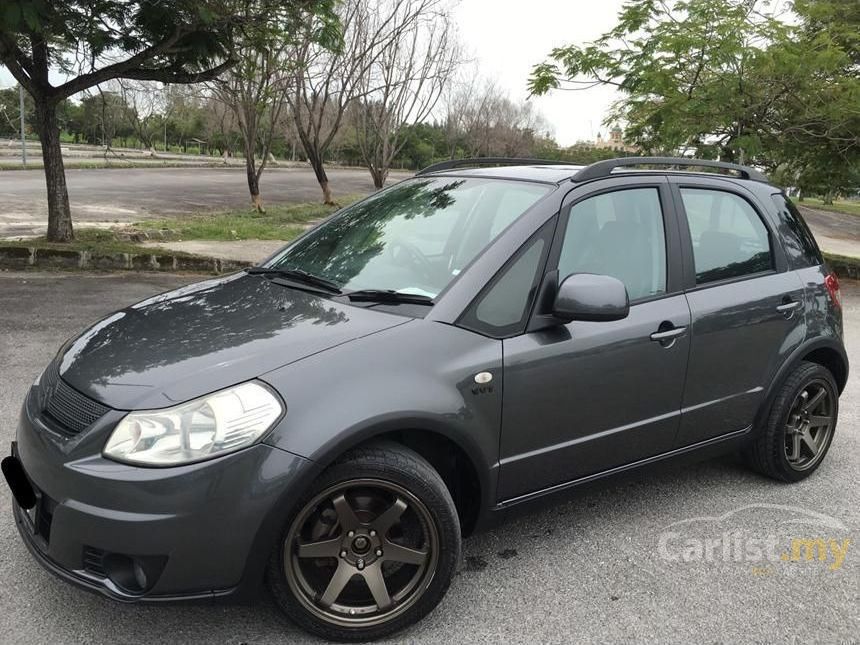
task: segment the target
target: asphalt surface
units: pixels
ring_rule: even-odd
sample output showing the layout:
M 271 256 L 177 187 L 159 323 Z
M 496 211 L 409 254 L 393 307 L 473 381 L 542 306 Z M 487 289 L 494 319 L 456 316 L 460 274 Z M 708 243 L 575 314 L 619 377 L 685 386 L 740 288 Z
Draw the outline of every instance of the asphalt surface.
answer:
M 202 211 L 247 207 L 250 203 L 244 169 L 230 168 L 148 168 L 144 169 L 69 169 L 66 174 L 73 222 L 79 226 L 99 222 L 132 222 L 148 218 Z M 47 224 L 47 210 L 45 180 L 43 170 L 17 170 L 0 173 L 0 237 L 41 233 Z M 261 192 L 264 203 L 294 203 L 322 200 L 322 192 L 311 168 L 270 168 L 266 169 L 261 180 Z M 326 170 L 336 200 L 338 195 L 367 194 L 375 190 L 369 174 L 365 169 L 335 169 Z M 392 172 L 392 181 L 406 174 Z
M 857 642 L 860 626 L 860 284 L 843 284 L 849 353 L 855 368 L 841 400 L 840 424 L 828 457 L 815 474 L 801 484 L 783 485 L 750 473 L 734 457 L 628 475 L 563 498 L 557 505 L 522 516 L 466 541 L 464 564 L 444 602 L 419 625 L 401 634 L 397 641 L 418 643 L 731 642 Z M 9 492 L 0 484 L 0 639 L 4 643 L 220 643 L 232 645 L 313 641 L 282 618 L 266 595 L 258 606 L 141 607 L 117 604 L 71 587 L 42 570 L 30 556 L 12 524 Z M 113 309 L 190 280 L 188 276 L 0 274 L 0 442 L 12 440 L 19 406 L 30 384 L 64 339 Z M 841 562 L 828 553 L 826 561 L 757 561 L 737 550 L 711 549 L 711 560 L 703 559 L 701 544 L 728 534 L 724 544 L 774 535 L 786 554 L 791 537 L 821 537 L 845 548 Z
M 798 203 L 800 210 L 804 218 L 816 234 L 820 231 L 832 237 L 856 242 L 860 242 L 860 217 L 831 211 L 817 210 Z

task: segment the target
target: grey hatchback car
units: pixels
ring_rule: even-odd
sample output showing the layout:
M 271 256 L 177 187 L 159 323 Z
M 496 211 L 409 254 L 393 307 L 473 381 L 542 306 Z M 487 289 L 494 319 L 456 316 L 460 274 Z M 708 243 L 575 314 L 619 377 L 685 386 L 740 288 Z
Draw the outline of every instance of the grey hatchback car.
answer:
M 340 211 L 261 264 L 239 273 L 190 285 L 119 310 L 67 342 L 29 391 L 3 472 L 14 494 L 14 520 L 33 557 L 54 575 L 121 601 L 218 600 L 252 596 L 266 579 L 278 604 L 297 624 L 321 636 L 344 640 L 377 639 L 415 622 L 434 608 L 447 590 L 460 558 L 461 538 L 513 508 L 615 473 L 687 454 L 740 450 L 761 473 L 791 483 L 818 469 L 834 437 L 840 393 L 847 378 L 839 289 L 805 223 L 785 194 L 753 168 L 673 157 L 607 160 L 584 168 L 541 161 L 492 159 L 444 162 Z

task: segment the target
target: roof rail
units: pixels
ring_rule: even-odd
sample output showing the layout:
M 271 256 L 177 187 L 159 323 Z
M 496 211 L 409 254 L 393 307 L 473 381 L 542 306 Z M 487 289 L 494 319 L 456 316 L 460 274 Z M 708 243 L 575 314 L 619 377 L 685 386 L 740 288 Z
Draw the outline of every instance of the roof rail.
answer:
M 735 171 L 744 179 L 768 183 L 768 178 L 761 172 L 749 167 L 726 162 L 685 158 L 663 157 L 625 157 L 600 161 L 589 165 L 578 172 L 572 177 L 573 181 L 580 182 L 609 176 L 616 168 L 647 165 L 679 166 L 693 167 L 716 168 Z
M 439 162 L 420 170 L 415 176 L 418 176 L 465 166 L 491 166 L 514 165 L 577 165 L 570 162 L 527 158 L 487 157 L 479 157 L 477 158 L 455 159 Z

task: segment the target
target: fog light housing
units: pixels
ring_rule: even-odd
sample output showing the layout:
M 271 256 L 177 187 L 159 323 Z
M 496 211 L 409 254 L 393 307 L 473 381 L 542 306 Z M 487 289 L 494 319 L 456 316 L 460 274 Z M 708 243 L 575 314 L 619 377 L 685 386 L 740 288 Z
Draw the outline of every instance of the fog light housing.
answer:
M 100 578 L 107 579 L 120 591 L 127 594 L 138 595 L 145 593 L 154 586 L 162 572 L 167 560 L 167 556 L 133 556 L 125 554 L 107 552 L 91 547 L 84 547 L 84 568 L 87 572 Z

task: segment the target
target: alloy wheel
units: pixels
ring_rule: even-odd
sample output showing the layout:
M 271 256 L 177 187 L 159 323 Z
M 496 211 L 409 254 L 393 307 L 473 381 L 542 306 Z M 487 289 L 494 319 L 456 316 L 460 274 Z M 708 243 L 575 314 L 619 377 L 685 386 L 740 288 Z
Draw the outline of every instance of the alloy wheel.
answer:
M 792 404 L 786 424 L 785 439 L 785 455 L 790 467 L 799 471 L 811 468 L 821 459 L 831 438 L 835 422 L 833 399 L 830 390 L 824 381 L 816 379 L 801 389 Z
M 339 483 L 326 489 L 306 504 L 296 517 L 287 536 L 284 552 L 284 565 L 287 581 L 296 597 L 310 611 L 327 622 L 344 627 L 373 626 L 389 621 L 416 603 L 432 580 L 438 559 L 439 542 L 438 533 L 427 508 L 408 490 L 396 483 L 374 479 L 361 479 Z

